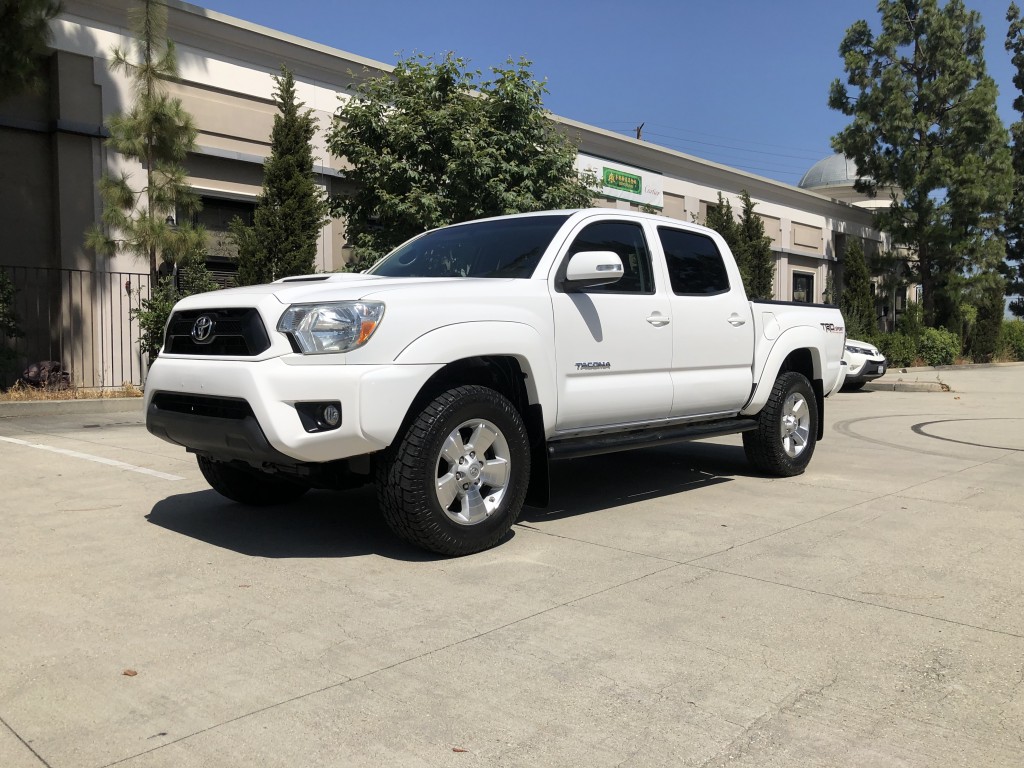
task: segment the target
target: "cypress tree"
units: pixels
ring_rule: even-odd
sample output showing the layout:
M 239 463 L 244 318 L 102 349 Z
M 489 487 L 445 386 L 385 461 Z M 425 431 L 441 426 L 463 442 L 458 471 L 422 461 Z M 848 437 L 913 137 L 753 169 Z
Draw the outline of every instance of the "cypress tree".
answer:
M 774 295 L 775 259 L 771 249 L 771 240 L 765 233 L 763 220 L 753 211 L 756 205 L 746 190 L 741 193 L 742 209 L 739 227 L 741 244 L 740 249 L 742 254 L 741 267 L 748 298 L 770 300 Z
M 848 243 L 843 259 L 843 285 L 839 300 L 839 306 L 843 315 L 848 336 L 862 340 L 870 340 L 878 333 L 874 298 L 871 292 L 870 274 L 859 238 Z
M 265 163 L 262 193 L 257 200 L 253 226 L 247 226 L 237 217 L 231 224 L 232 236 L 239 250 L 239 271 L 236 279 L 239 286 L 269 282 L 283 277 L 313 273 L 319 235 L 327 219 L 328 206 L 324 194 L 316 184 L 313 169 L 313 152 L 311 143 L 318 123 L 310 110 L 302 111 L 304 104 L 297 99 L 294 74 L 283 65 L 280 77 L 275 76 L 274 98 L 278 109 L 271 135 L 271 154 Z
M 719 191 L 716 205 L 709 206 L 704 225 L 714 230 L 724 238 L 737 263 L 746 293 L 750 299 L 771 299 L 774 295 L 775 260 L 771 248 L 771 239 L 765 234 L 763 220 L 753 211 L 756 205 L 745 190 L 741 193 L 742 209 L 739 221 L 737 221 L 731 204 Z

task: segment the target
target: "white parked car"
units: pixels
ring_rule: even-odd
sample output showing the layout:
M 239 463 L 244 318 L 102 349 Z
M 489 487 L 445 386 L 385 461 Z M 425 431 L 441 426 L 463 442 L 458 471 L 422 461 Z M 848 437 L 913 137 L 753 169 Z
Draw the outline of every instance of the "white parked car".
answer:
M 843 359 L 847 364 L 847 375 L 842 388 L 847 391 L 853 391 L 861 389 L 866 382 L 879 378 L 886 373 L 888 365 L 886 358 L 876 347 L 866 342 L 847 338 Z

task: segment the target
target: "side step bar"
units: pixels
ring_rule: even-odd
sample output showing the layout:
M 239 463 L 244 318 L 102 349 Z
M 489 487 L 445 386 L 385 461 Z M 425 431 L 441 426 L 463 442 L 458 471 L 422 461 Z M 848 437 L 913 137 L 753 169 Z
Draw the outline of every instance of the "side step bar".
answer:
M 724 436 L 749 431 L 757 428 L 758 424 L 755 419 L 743 418 L 733 418 L 701 423 L 634 430 L 552 440 L 548 441 L 548 454 L 551 460 L 569 459 L 597 455 L 619 451 Z

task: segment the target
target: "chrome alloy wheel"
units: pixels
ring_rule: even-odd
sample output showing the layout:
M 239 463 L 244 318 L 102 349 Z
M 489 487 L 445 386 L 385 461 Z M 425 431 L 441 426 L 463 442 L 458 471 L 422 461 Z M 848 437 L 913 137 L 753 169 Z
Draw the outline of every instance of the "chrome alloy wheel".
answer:
M 477 419 L 462 423 L 446 438 L 438 457 L 435 489 L 438 501 L 448 518 L 459 525 L 474 525 L 485 520 L 496 511 L 505 493 L 510 472 L 511 460 L 508 443 L 498 428 L 487 420 Z
M 795 458 L 801 455 L 808 444 L 811 419 L 808 402 L 800 392 L 793 392 L 786 399 L 783 406 L 780 427 L 783 449 L 790 458 Z

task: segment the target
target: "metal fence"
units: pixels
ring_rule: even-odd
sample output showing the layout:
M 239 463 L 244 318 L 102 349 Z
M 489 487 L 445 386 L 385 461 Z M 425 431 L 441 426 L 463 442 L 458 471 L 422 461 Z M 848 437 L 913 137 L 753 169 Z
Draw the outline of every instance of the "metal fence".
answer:
M 13 360 L 0 361 L 0 386 L 7 387 L 14 383 L 29 364 L 41 361 L 58 361 L 70 375 L 75 386 L 89 388 L 120 387 L 126 384 L 142 385 L 145 374 L 145 362 L 141 351 L 139 322 L 130 315 L 150 294 L 150 276 L 146 273 L 107 272 L 44 268 L 0 266 L 0 270 L 13 284 L 16 289 L 13 306 L 21 336 L 10 338 L 0 332 L 0 346 L 13 353 Z

